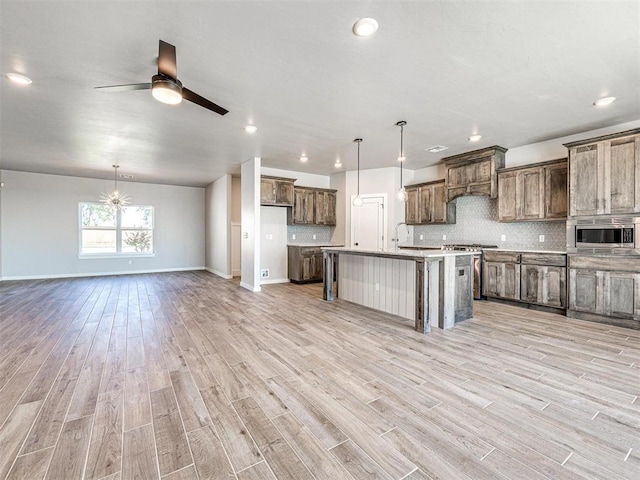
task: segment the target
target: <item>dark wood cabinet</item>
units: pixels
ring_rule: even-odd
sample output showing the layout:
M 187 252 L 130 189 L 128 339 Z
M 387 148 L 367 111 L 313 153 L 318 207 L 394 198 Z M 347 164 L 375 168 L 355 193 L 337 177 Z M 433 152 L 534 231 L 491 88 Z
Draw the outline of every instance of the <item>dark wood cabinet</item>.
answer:
M 484 250 L 484 275 L 483 294 L 489 297 L 517 300 L 526 303 L 562 309 L 566 308 L 566 254 L 519 252 L 491 251 Z
M 640 214 L 640 128 L 615 134 L 564 144 L 569 150 L 569 181 L 570 203 L 569 213 L 571 217 L 605 214 Z
M 446 175 L 445 179 L 447 190 L 447 201 L 449 202 L 460 196 L 473 195 L 482 195 L 496 198 L 498 191 L 496 170 L 504 168 L 506 148 L 498 146 L 492 147 L 444 158 Z
M 317 247 L 295 246 L 288 246 L 288 271 L 289 279 L 295 283 L 306 283 L 321 282 L 323 279 L 323 254 L 321 248 Z
M 591 256 L 569 255 L 569 298 L 567 315 L 576 318 L 592 320 L 640 329 L 640 258 L 636 257 Z
M 281 177 L 261 176 L 261 205 L 270 206 L 292 206 L 294 202 L 294 185 L 295 179 Z
M 292 225 L 311 225 L 336 226 L 336 190 L 307 187 L 299 187 L 295 186 L 293 193 L 294 199 L 292 211 L 288 213 L 288 223 Z
M 523 167 L 504 169 L 498 172 L 498 195 L 499 221 L 525 221 L 562 220 L 566 219 L 567 207 L 567 159 L 553 161 L 527 165 Z
M 455 202 L 447 203 L 446 198 L 446 188 L 444 180 L 435 181 L 412 185 L 405 187 L 408 195 L 408 199 L 405 205 L 405 222 L 409 225 L 444 224 L 447 223 L 455 223 Z

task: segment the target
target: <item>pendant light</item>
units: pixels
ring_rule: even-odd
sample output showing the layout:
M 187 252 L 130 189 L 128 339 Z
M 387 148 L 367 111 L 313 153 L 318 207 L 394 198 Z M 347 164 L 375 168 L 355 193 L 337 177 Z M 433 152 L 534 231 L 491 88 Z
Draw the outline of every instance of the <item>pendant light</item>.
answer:
M 405 121 L 398 121 L 395 126 L 400 126 L 401 130 L 400 155 L 397 160 L 400 162 L 400 188 L 397 193 L 397 199 L 405 203 L 408 199 L 408 195 L 404 187 L 403 180 L 403 164 L 406 158 L 404 155 L 403 140 L 403 129 L 407 122 Z
M 114 191 L 109 193 L 110 192 L 103 193 L 101 199 L 102 202 L 107 205 L 119 209 L 125 206 L 130 203 L 130 199 L 129 195 L 125 193 L 118 190 L 117 179 L 117 171 L 120 165 L 111 165 L 114 169 Z
M 363 203 L 362 197 L 360 197 L 360 189 L 359 191 L 360 183 L 360 144 L 363 140 L 361 138 L 357 138 L 353 141 L 357 143 L 357 194 L 353 201 L 353 206 L 358 207 L 362 207 Z

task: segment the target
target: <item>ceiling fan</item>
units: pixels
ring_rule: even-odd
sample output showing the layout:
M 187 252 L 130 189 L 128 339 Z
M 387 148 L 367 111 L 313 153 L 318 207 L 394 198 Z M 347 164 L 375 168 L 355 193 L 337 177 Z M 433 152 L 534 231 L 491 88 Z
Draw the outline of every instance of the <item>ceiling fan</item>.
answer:
M 150 89 L 154 98 L 161 102 L 169 104 L 179 104 L 183 99 L 194 103 L 221 115 L 227 114 L 228 110 L 199 95 L 183 86 L 177 76 L 176 50 L 175 46 L 159 39 L 158 75 L 153 75 L 151 83 L 142 83 L 95 87 L 95 89 L 113 91 L 129 91 Z

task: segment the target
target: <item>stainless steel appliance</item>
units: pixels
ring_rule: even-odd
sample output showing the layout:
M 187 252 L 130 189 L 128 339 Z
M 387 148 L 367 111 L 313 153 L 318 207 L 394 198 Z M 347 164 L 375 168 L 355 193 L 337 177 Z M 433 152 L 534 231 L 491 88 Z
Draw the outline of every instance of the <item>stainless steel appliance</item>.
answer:
M 474 256 L 474 299 L 482 299 L 482 277 L 483 279 L 482 270 L 482 250 L 489 248 L 497 248 L 497 245 L 466 244 L 446 244 L 441 247 L 442 250 L 459 251 L 466 251 L 477 252 Z
M 631 255 L 640 254 L 640 217 L 605 217 L 598 216 L 575 219 L 568 219 L 567 224 L 567 253 L 598 254 L 614 254 Z

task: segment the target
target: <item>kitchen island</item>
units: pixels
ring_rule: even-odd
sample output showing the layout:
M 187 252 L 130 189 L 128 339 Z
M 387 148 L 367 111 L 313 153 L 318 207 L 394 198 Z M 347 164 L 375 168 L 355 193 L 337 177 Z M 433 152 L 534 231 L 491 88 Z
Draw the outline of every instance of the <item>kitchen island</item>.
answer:
M 473 252 L 457 251 L 425 250 L 376 251 L 347 248 L 328 247 L 322 249 L 324 258 L 323 299 L 330 302 L 339 297 L 345 300 L 413 320 L 417 331 L 427 333 L 434 327 L 450 329 L 458 322 L 473 317 Z

